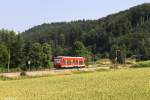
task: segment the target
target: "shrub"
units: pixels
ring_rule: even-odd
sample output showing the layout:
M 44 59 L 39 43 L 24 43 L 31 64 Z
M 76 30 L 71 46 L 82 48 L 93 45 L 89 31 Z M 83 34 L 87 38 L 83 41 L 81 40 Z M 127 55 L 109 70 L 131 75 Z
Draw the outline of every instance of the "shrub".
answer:
M 143 61 L 139 62 L 132 66 L 132 67 L 137 68 L 146 67 L 150 67 L 150 60 L 146 61 Z
M 23 70 L 20 74 L 20 76 L 26 76 L 26 72 L 24 71 Z

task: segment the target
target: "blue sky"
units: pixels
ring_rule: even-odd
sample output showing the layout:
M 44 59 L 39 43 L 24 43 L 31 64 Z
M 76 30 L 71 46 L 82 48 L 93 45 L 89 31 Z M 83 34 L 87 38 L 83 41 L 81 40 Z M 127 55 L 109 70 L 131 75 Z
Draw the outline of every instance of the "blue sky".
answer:
M 0 28 L 3 28 L 16 31 L 16 32 L 20 31 L 21 32 L 27 30 L 27 29 L 39 24 L 46 23 L 56 22 L 65 21 L 69 21 L 81 19 L 97 19 L 108 15 L 114 13 L 130 8 L 130 7 L 144 3 L 150 3 L 150 0 L 1 0 L 0 7 Z

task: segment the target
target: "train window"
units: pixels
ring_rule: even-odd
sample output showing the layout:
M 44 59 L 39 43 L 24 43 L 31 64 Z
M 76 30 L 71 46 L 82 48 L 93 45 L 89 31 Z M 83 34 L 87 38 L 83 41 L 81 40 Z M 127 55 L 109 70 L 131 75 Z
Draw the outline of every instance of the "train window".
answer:
M 64 60 L 64 64 L 67 65 L 67 60 Z
M 56 59 L 53 61 L 57 64 L 59 64 L 61 60 L 62 59 Z
M 76 60 L 76 64 L 78 64 L 78 60 Z
M 71 64 L 73 64 L 73 60 L 71 60 Z
M 73 64 L 76 64 L 76 62 L 77 61 L 73 60 Z
M 71 61 L 69 59 L 67 62 L 68 65 L 71 65 Z

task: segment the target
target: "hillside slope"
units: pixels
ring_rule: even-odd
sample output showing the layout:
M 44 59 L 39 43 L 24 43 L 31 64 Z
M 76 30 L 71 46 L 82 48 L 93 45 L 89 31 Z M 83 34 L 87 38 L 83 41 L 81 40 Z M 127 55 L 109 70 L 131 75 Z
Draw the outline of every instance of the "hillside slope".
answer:
M 110 52 L 111 48 L 114 44 L 117 45 L 123 45 L 128 49 L 125 51 L 128 51 L 127 54 L 129 56 L 132 54 L 138 54 L 147 55 L 150 48 L 145 48 L 146 50 L 142 51 L 143 47 L 150 47 L 150 39 L 149 41 L 150 33 L 150 4 L 149 3 L 136 6 L 124 11 L 114 14 L 108 16 L 97 20 L 83 20 L 68 22 L 53 23 L 49 24 L 47 23 L 37 26 L 34 27 L 28 30 L 23 33 L 25 40 L 29 40 L 39 42 L 41 43 L 46 42 L 51 44 L 53 48 L 57 49 L 58 48 L 71 48 L 73 43 L 76 41 L 80 41 L 84 43 L 86 47 L 90 50 L 95 54 L 99 53 Z M 145 57 L 148 58 L 150 57 Z

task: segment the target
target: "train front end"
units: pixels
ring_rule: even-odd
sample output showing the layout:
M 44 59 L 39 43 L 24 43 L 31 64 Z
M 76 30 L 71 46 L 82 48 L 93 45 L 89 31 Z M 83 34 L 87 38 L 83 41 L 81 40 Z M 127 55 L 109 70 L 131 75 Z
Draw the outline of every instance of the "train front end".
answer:
M 61 61 L 62 63 L 62 57 L 55 57 L 54 60 L 54 67 L 57 68 L 61 68 L 62 66 Z

